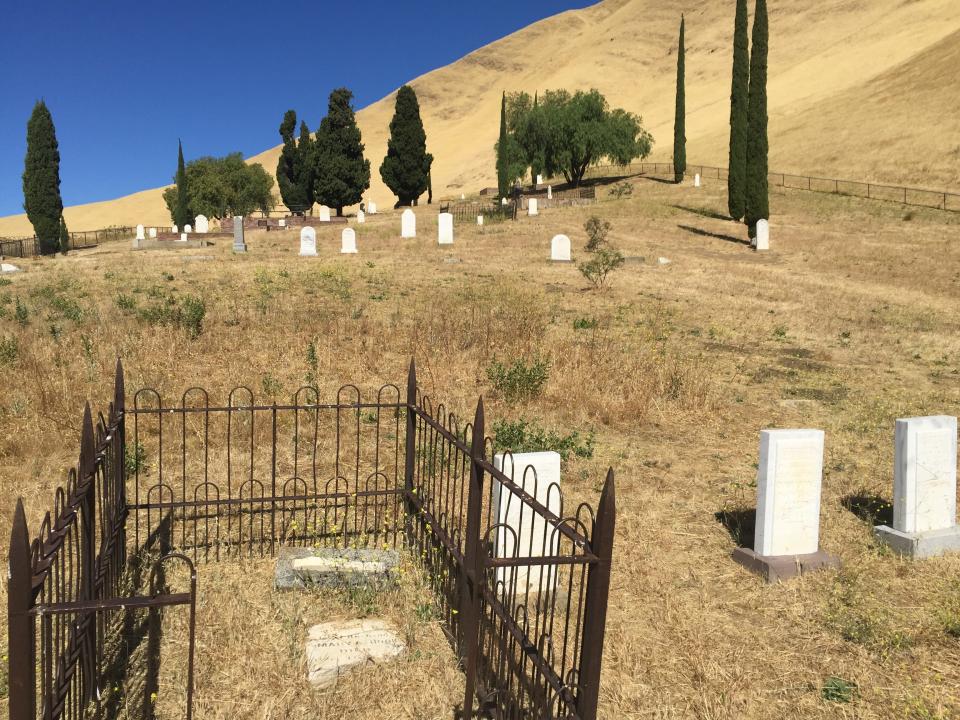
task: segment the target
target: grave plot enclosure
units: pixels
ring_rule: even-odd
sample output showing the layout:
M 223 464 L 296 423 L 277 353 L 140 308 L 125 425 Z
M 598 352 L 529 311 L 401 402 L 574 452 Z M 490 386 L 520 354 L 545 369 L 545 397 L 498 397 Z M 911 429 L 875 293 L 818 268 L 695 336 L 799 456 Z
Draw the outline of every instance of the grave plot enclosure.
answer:
M 87 409 L 79 462 L 31 540 L 22 506 L 17 506 L 10 550 L 9 609 L 10 720 L 98 717 L 152 717 L 159 636 L 175 632 L 177 642 L 162 645 L 185 653 L 186 676 L 177 691 L 186 718 L 192 713 L 196 566 L 240 557 L 273 556 L 281 546 L 353 548 L 408 548 L 428 572 L 446 632 L 465 674 L 465 697 L 457 717 L 594 719 L 596 715 L 615 517 L 613 473 L 609 471 L 598 507 L 565 503 L 559 484 L 499 452 L 485 435 L 482 400 L 472 422 L 464 423 L 420 392 L 412 363 L 405 392 L 390 384 L 366 399 L 355 386 L 345 386 L 326 402 L 314 387 L 301 388 L 288 404 L 258 404 L 251 389 L 240 387 L 219 403 L 200 388 L 190 388 L 172 403 L 149 388 L 125 397 L 122 369 L 118 362 L 114 403 L 95 425 Z M 132 677 L 139 679 L 123 699 L 110 690 Z M 185 587 L 171 589 L 167 571 L 176 563 L 187 570 L 169 574 Z M 184 613 L 180 623 L 166 623 L 171 613 Z

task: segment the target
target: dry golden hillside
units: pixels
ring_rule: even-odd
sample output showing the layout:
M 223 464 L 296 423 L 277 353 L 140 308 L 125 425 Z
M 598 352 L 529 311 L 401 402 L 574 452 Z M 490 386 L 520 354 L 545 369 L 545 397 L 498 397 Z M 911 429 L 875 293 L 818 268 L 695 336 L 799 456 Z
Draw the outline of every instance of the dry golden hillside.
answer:
M 781 171 L 948 188 L 960 183 L 960 117 L 954 112 L 960 101 L 960 19 L 955 0 L 820 0 L 813 2 L 770 0 L 771 32 L 769 95 L 772 168 Z M 687 13 L 687 109 L 688 158 L 695 163 L 726 165 L 733 2 L 715 0 L 699 4 L 674 0 L 607 0 L 586 9 L 567 12 L 541 21 L 411 82 L 419 96 L 431 152 L 435 155 L 433 179 L 438 196 L 455 196 L 494 183 L 493 145 L 498 129 L 499 97 L 502 90 L 598 87 L 613 104 L 640 113 L 657 141 L 653 157 L 669 160 L 673 119 L 676 35 L 681 11 Z M 72 229 L 93 229 L 111 224 L 169 223 L 159 188 L 108 201 L 70 208 L 66 217 Z M 393 203 L 376 170 L 386 150 L 387 129 L 393 109 L 393 94 L 359 111 L 358 117 L 374 172 L 369 196 L 383 206 Z M 0 236 L 31 231 L 23 215 L 0 219 Z M 277 146 L 251 159 L 274 171 L 279 151 Z

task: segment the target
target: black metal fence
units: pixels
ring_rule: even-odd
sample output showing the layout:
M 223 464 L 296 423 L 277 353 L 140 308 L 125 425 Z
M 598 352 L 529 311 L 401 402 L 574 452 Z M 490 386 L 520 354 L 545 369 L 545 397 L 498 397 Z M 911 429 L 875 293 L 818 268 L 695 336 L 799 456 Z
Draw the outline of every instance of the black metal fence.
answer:
M 404 400 L 397 386 L 385 385 L 367 402 L 355 386 L 341 387 L 334 402 L 322 403 L 317 388 L 301 388 L 289 404 L 257 405 L 252 390 L 237 387 L 220 406 L 201 388 L 190 388 L 173 404 L 166 404 L 154 389 L 136 391 L 132 408 L 125 408 L 122 369 L 118 362 L 114 403 L 95 431 L 87 410 L 79 468 L 54 498 L 54 517 L 46 516 L 35 539 L 30 542 L 22 505 L 18 504 L 11 543 L 9 636 L 10 720 L 78 718 L 93 710 L 104 716 L 148 718 L 158 679 L 140 668 L 157 651 L 163 613 L 175 605 L 190 606 L 189 637 L 175 646 L 187 647 L 188 680 L 183 690 L 184 714 L 190 718 L 193 692 L 195 563 L 274 554 L 280 545 L 409 547 L 429 571 L 449 638 L 467 675 L 462 717 L 595 719 L 615 520 L 613 471 L 609 472 L 596 514 L 586 503 L 567 511 L 558 485 L 537 478 L 533 468 L 513 468 L 513 455 L 497 452 L 485 434 L 482 400 L 472 423 L 461 426 L 454 416 L 419 392 L 412 362 Z M 187 564 L 190 590 L 173 593 L 167 588 L 166 569 L 175 561 Z M 109 694 L 118 677 L 141 676 L 139 702 Z
M 69 232 L 70 241 L 69 250 L 76 250 L 95 247 L 103 242 L 128 238 L 134 234 L 136 229 L 129 227 L 113 227 L 94 231 Z M 0 255 L 16 257 L 35 257 L 40 255 L 40 245 L 35 235 L 30 237 L 0 238 Z
M 476 202 L 464 201 L 453 203 L 440 204 L 439 213 L 452 213 L 455 223 L 475 223 L 477 217 L 482 215 L 485 221 L 516 220 L 518 207 L 517 201 L 510 201 L 506 204 L 502 204 L 499 200 L 490 202 Z
M 905 205 L 960 212 L 960 194 L 944 191 L 830 178 L 771 172 L 768 176 L 768 182 L 773 187 L 777 187 L 895 202 Z M 597 165 L 588 169 L 585 178 L 597 178 L 626 177 L 636 175 L 650 175 L 674 177 L 673 163 L 634 163 L 626 166 L 608 165 Z M 719 167 L 687 164 L 686 175 L 691 176 L 699 173 L 703 179 L 727 180 L 729 170 Z

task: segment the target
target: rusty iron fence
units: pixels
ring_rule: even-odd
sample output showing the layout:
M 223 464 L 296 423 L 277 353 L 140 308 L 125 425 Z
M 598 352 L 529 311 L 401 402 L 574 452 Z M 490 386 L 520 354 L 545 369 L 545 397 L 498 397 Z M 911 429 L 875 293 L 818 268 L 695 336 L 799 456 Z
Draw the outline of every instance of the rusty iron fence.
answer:
M 772 172 L 768 174 L 769 186 L 900 203 L 904 205 L 960 212 L 960 194 L 941 190 L 934 190 L 895 185 Z M 673 163 L 650 163 L 642 162 L 624 166 L 610 165 L 597 165 L 588 169 L 584 179 L 623 177 L 646 175 L 674 177 Z M 720 167 L 687 164 L 686 175 L 691 176 L 699 173 L 702 179 L 727 180 L 729 170 Z
M 117 226 L 98 230 L 71 232 L 69 234 L 70 241 L 69 250 L 77 250 L 96 247 L 103 242 L 130 238 L 135 232 L 137 228 L 122 226 Z M 0 237 L 0 256 L 27 257 L 35 257 L 40 255 L 40 245 L 36 236 L 13 237 L 12 238 Z
M 452 213 L 455 223 L 475 223 L 477 216 L 483 215 L 485 221 L 490 220 L 516 220 L 518 208 L 516 202 L 512 201 L 504 205 L 499 201 L 478 202 L 464 201 L 445 203 L 440 203 L 439 213 Z
M 80 465 L 54 499 L 54 515 L 45 517 L 36 538 L 30 541 L 22 504 L 18 504 L 11 543 L 9 636 L 10 720 L 81 718 L 94 711 L 103 717 L 151 718 L 165 614 L 177 605 L 189 607 L 189 624 L 178 626 L 188 658 L 183 715 L 192 715 L 196 564 L 245 557 L 270 557 L 283 545 L 384 548 L 406 546 L 429 573 L 448 636 L 466 675 L 466 693 L 457 717 L 595 719 L 615 520 L 613 471 L 609 472 L 596 513 L 585 503 L 566 510 L 559 486 L 540 487 L 533 468 L 513 468 L 512 454 L 498 451 L 485 433 L 482 400 L 471 423 L 460 425 L 455 416 L 420 392 L 411 362 L 404 399 L 396 385 L 385 385 L 366 401 L 357 386 L 342 386 L 333 402 L 323 402 L 316 387 L 300 388 L 288 404 L 258 404 L 250 388 L 234 388 L 224 404 L 212 403 L 206 390 L 192 387 L 168 405 L 153 388 L 136 391 L 131 407 L 125 406 L 122 368 L 118 362 L 113 403 L 94 429 L 88 410 L 85 416 Z M 167 575 L 176 563 L 189 590 L 172 593 Z M 114 690 L 131 676 L 144 677 L 123 697 Z

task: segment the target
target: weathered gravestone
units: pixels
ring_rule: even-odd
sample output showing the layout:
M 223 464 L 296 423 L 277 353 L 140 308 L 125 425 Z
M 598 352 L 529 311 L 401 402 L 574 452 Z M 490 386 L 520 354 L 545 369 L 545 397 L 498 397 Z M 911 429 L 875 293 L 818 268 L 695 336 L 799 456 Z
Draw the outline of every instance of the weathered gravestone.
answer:
M 761 251 L 769 250 L 769 224 L 767 219 L 762 219 L 757 222 L 756 229 L 756 235 L 753 242 L 754 250 Z
M 380 590 L 396 583 L 399 564 L 399 554 L 394 550 L 323 548 L 319 549 L 286 547 L 279 551 L 275 568 L 275 587 L 281 590 L 315 587 L 336 588 L 363 586 Z
M 247 249 L 245 244 L 245 240 L 242 216 L 234 216 L 233 221 L 234 236 L 233 249 L 234 253 L 245 253 Z
M 171 229 L 171 232 L 174 234 L 178 234 L 179 232 L 178 226 L 175 224 L 174 224 Z
M 319 209 L 319 221 L 324 222 L 330 222 L 330 208 L 322 204 Z
M 482 215 L 478 215 L 477 218 L 477 225 L 479 226 L 483 226 L 484 222 L 484 216 Z
M 187 242 L 188 240 L 188 232 L 184 232 L 180 234 L 180 237 L 179 242 Z M 190 226 L 185 226 L 188 227 Z
M 188 234 L 194 231 L 190 224 L 186 224 L 184 227 L 184 232 Z
M 307 679 L 319 689 L 334 686 L 340 676 L 355 668 L 369 663 L 382 664 L 405 653 L 406 646 L 395 629 L 381 619 L 363 619 L 359 620 L 342 620 L 314 625 L 309 629 L 306 643 Z
M 951 415 L 897 419 L 895 425 L 895 454 L 893 528 L 883 525 L 875 527 L 876 535 L 899 554 L 916 558 L 932 557 L 960 549 L 960 527 L 956 523 L 957 457 L 957 418 Z
M 695 174 L 694 181 L 694 186 L 698 189 L 701 185 L 701 177 L 699 173 Z
M 548 184 L 547 191 L 547 199 L 553 199 L 552 186 Z
M 560 536 L 552 523 L 526 503 L 507 486 L 494 478 L 492 482 L 492 510 L 496 523 L 501 526 L 495 532 L 495 553 L 497 557 L 540 557 L 558 554 Z M 553 514 L 559 516 L 562 505 L 560 482 L 561 458 L 557 452 L 534 452 L 530 453 L 506 453 L 494 455 L 494 466 Z M 552 593 L 557 580 L 556 570 L 542 564 L 498 569 L 497 578 L 513 593 Z
M 316 233 L 313 227 L 306 226 L 301 229 L 300 238 L 300 247 L 299 256 L 317 256 L 316 245 Z
M 278 227 L 283 228 L 287 227 L 286 226 L 286 219 L 281 217 L 278 221 Z
M 454 239 L 453 220 L 453 215 L 450 213 L 440 213 L 438 217 L 438 244 L 453 244 Z
M 11 273 L 20 272 L 21 270 L 19 267 L 12 264 L 6 263 L 0 263 L 0 272 L 5 273 Z
M 358 224 L 362 224 L 365 223 L 365 214 L 363 210 L 359 210 L 356 216 L 356 220 Z
M 754 542 L 754 548 L 739 547 L 732 553 L 735 560 L 772 583 L 825 567 L 838 567 L 839 561 L 819 549 L 819 527 L 824 435 L 823 430 L 807 429 L 762 430 L 760 445 Z
M 367 212 L 371 215 L 375 215 L 377 212 L 377 207 L 375 202 L 371 201 L 367 203 Z
M 155 227 L 150 227 L 148 233 L 149 238 L 154 239 L 157 237 L 157 228 Z
M 209 219 L 203 214 L 196 216 L 195 221 L 195 231 L 198 233 L 209 233 Z
M 542 177 L 539 173 L 536 177 L 536 184 L 537 186 L 541 185 L 543 181 Z
M 401 218 L 401 238 L 416 238 L 416 218 L 414 213 L 409 207 L 403 211 Z
M 357 254 L 356 237 L 355 231 L 351 228 L 346 228 L 342 231 L 341 238 L 341 254 Z
M 530 198 L 528 202 L 528 216 L 534 216 L 538 215 L 538 202 L 536 198 Z
M 551 243 L 551 261 L 566 262 L 571 261 L 571 245 L 569 237 L 562 234 L 553 237 Z
M 144 240 L 145 238 L 144 231 L 144 227 L 141 223 L 136 226 L 136 240 Z

